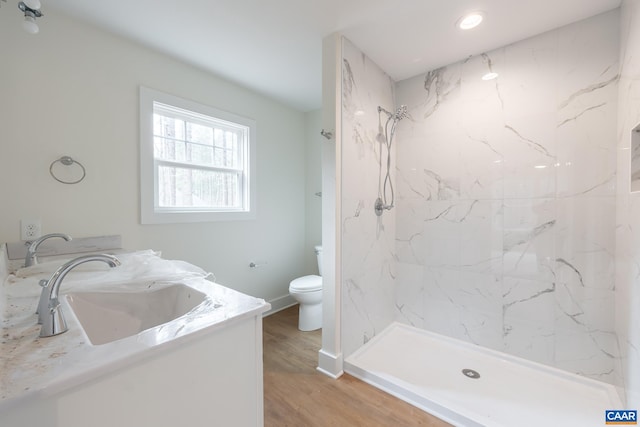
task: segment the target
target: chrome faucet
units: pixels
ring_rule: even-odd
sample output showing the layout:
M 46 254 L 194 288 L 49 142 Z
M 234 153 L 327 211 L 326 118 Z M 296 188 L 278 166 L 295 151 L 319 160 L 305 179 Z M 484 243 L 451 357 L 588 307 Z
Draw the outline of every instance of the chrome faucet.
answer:
M 42 242 L 50 238 L 62 238 L 67 241 L 71 241 L 72 239 L 69 235 L 60 233 L 54 233 L 45 235 L 31 242 L 27 250 L 25 261 L 25 267 L 29 267 L 38 263 L 36 253 L 39 246 Z
M 40 333 L 40 337 L 48 337 L 60 334 L 66 332 L 68 328 L 62 312 L 58 298 L 59 288 L 64 278 L 68 272 L 83 263 L 94 261 L 99 261 L 107 263 L 111 267 L 115 267 L 121 264 L 117 258 L 111 255 L 103 254 L 99 255 L 86 255 L 78 257 L 66 263 L 57 269 L 43 287 L 38 311 L 39 315 L 39 321 L 42 325 Z M 44 299 L 46 306 L 41 306 Z

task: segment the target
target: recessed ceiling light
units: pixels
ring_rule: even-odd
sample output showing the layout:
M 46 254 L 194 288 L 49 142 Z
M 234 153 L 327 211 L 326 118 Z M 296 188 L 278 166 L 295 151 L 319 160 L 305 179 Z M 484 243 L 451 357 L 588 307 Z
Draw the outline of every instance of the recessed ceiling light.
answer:
M 498 73 L 492 72 L 490 72 L 482 76 L 482 80 L 488 81 L 491 80 L 495 79 L 498 77 Z
M 462 17 L 457 21 L 457 25 L 460 29 L 464 30 L 468 30 L 476 27 L 482 22 L 484 18 L 484 13 L 477 11 L 468 14 Z

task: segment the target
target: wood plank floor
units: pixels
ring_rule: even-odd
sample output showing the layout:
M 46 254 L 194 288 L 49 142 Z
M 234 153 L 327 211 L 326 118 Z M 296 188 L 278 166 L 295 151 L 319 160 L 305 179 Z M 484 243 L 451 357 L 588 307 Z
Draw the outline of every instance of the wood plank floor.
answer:
M 264 339 L 264 383 L 265 405 L 265 427 L 293 426 L 297 427 L 356 426 L 408 426 L 419 426 L 442 427 L 450 425 L 426 413 L 351 376 L 345 374 L 339 380 L 334 380 L 316 371 L 318 352 L 321 346 L 321 331 L 302 332 L 297 329 L 298 305 L 263 319 Z

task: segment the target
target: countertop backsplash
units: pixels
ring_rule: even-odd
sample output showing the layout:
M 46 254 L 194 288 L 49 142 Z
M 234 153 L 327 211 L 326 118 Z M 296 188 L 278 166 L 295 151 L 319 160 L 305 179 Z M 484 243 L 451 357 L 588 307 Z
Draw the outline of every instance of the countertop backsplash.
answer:
M 9 273 L 6 246 L 5 244 L 0 244 L 0 283 L 4 283 Z M 6 301 L 4 294 L 4 286 L 0 286 L 0 313 L 5 313 L 5 309 L 4 305 Z M 0 320 L 3 320 L 4 315 L 0 314 Z

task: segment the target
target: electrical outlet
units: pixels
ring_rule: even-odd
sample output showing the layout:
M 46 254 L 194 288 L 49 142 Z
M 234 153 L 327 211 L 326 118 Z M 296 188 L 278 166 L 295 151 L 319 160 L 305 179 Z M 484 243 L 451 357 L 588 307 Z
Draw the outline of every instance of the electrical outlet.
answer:
M 41 236 L 41 220 L 27 220 L 23 219 L 21 222 L 21 240 L 26 241 L 33 241 Z

